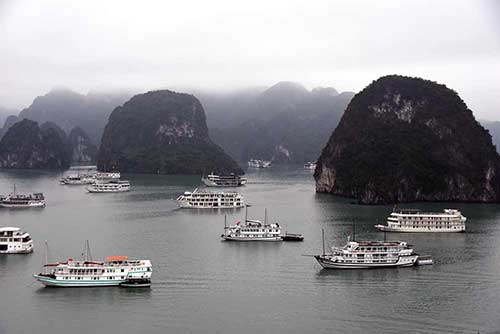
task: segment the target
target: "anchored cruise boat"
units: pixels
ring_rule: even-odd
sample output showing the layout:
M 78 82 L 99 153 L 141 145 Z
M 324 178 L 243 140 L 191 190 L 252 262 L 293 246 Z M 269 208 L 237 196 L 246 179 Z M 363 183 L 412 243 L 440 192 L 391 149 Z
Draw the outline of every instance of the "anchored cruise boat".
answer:
M 248 206 L 246 206 L 245 215 L 245 220 L 243 224 L 239 221 L 234 226 L 227 226 L 225 216 L 224 227 L 224 232 L 221 236 L 222 239 L 228 241 L 303 241 L 303 237 L 302 234 L 290 234 L 288 233 L 282 234 L 282 227 L 277 223 L 267 223 L 267 210 L 265 210 L 265 219 L 263 224 L 260 220 L 248 219 L 248 212 L 247 210 Z
M 104 193 L 125 192 L 130 191 L 130 183 L 129 181 L 121 180 L 111 180 L 113 181 L 105 182 L 96 182 L 88 187 L 87 186 L 87 191 L 90 193 Z
M 46 272 L 33 275 L 34 278 L 46 286 L 55 287 L 84 287 L 115 286 L 140 287 L 145 286 L 149 286 L 152 274 L 152 265 L 150 260 L 129 260 L 127 256 L 110 256 L 104 261 L 95 261 L 91 259 L 89 246 L 87 242 L 84 261 L 76 261 L 70 258 L 68 261 L 49 264 L 45 264 L 44 267 Z
M 308 162 L 304 164 L 304 169 L 311 170 L 315 170 L 317 165 L 317 163 L 315 162 Z
M 206 186 L 211 187 L 236 187 L 245 185 L 248 179 L 236 174 L 232 173 L 228 175 L 220 175 L 210 174 L 205 177 L 202 177 L 202 181 Z
M 82 185 L 91 184 L 95 182 L 95 178 L 91 175 L 87 174 L 71 174 L 61 179 L 60 182 L 63 185 Z
M 244 206 L 244 199 L 242 195 L 236 192 L 212 192 L 199 190 L 197 188 L 192 192 L 185 192 L 176 199 L 181 208 L 210 209 L 221 209 L 240 208 Z
M 272 163 L 271 161 L 256 159 L 250 159 L 247 163 L 249 168 L 268 168 L 270 167 Z
M 382 231 L 391 232 L 465 232 L 465 224 L 466 218 L 457 209 L 446 209 L 442 212 L 421 212 L 420 210 L 408 209 L 395 209 L 387 219 L 387 225 L 375 225 L 376 228 Z
M 45 207 L 45 199 L 43 193 L 37 193 L 25 195 L 19 194 L 16 193 L 16 188 L 14 184 L 14 189 L 12 193 L 7 196 L 0 199 L 0 207 L 11 208 L 24 208 L 41 207 Z
M 315 255 L 314 257 L 323 268 L 330 269 L 361 269 L 374 268 L 397 267 L 405 267 L 412 266 L 417 264 L 418 254 L 414 253 L 412 248 L 405 242 L 401 241 L 349 241 L 345 246 L 340 248 L 336 247 L 332 247 L 331 253 L 327 254 L 323 251 L 323 255 Z
M 23 231 L 17 227 L 2 227 L 0 230 L 0 254 L 24 254 L 33 252 L 33 242 L 29 234 Z

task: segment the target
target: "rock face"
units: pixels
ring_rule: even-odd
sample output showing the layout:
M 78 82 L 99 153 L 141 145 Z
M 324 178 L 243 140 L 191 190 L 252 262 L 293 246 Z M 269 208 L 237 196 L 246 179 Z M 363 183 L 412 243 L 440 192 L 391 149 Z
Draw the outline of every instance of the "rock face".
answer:
M 97 153 L 97 148 L 91 141 L 87 134 L 79 127 L 74 127 L 71 131 L 68 137 L 68 141 L 71 153 L 71 157 L 72 162 L 83 163 L 90 163 L 95 162 L 96 157 Z
M 14 115 L 11 115 L 7 117 L 4 123 L 3 129 L 2 127 L 0 130 L 0 140 L 3 136 L 11 126 L 17 122 L 18 122 L 19 118 L 18 117 Z
M 333 88 L 316 88 L 310 91 L 299 84 L 291 82 L 280 82 L 269 88 L 258 91 L 254 89 L 230 94 L 211 95 L 204 93 L 200 94 L 200 99 L 207 111 L 210 130 L 213 140 L 234 158 L 245 162 L 251 158 L 271 160 L 275 163 L 302 163 L 316 159 L 322 147 L 339 121 L 341 116 L 350 100 L 354 94 L 349 92 L 339 93 Z
M 70 159 L 68 152 L 68 147 L 64 139 L 60 134 L 64 132 L 54 124 L 45 124 L 39 127 L 37 123 L 30 120 L 25 119 L 11 126 L 3 137 L 0 142 L 0 168 L 7 168 L 47 169 L 64 168 L 69 167 Z
M 315 174 L 317 192 L 323 192 L 355 198 L 361 203 L 372 204 L 385 204 L 401 202 L 420 201 L 498 202 L 500 198 L 500 160 L 488 132 L 475 120 L 472 113 L 456 93 L 445 86 L 422 79 L 391 75 L 376 80 L 353 98 L 341 120 L 321 154 Z
M 240 167 L 219 147 L 210 140 L 203 108 L 198 100 L 192 95 L 177 93 L 165 90 L 136 95 L 122 106 L 117 108 L 113 111 L 105 128 L 97 160 L 98 168 L 105 170 L 117 169 L 123 172 L 155 173 L 170 174 L 199 174 L 212 172 L 225 173 L 231 172 L 242 173 Z

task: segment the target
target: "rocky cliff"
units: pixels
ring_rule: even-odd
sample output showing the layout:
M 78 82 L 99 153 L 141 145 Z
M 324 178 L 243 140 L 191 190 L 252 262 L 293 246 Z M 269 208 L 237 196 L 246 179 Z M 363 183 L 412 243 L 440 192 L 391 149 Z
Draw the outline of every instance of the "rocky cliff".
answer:
M 226 173 L 231 172 L 242 173 L 240 167 L 219 147 L 210 140 L 204 111 L 198 99 L 191 95 L 162 90 L 136 95 L 122 106 L 117 108 L 113 111 L 105 128 L 97 160 L 98 167 L 102 170 L 116 169 L 125 172 L 157 173 L 168 174 L 199 174 L 213 172 Z
M 60 135 L 63 131 L 54 124 L 45 124 L 39 127 L 37 122 L 25 119 L 11 126 L 0 141 L 0 168 L 7 168 L 51 169 L 60 168 L 65 168 L 69 167 L 70 160 L 67 143 Z
M 97 148 L 91 141 L 89 137 L 82 128 L 78 127 L 74 127 L 71 131 L 68 137 L 68 144 L 70 148 L 71 152 L 71 157 L 72 162 L 81 163 L 88 163 L 95 162 L 96 157 L 97 153 Z
M 472 112 L 454 91 L 443 85 L 421 79 L 392 75 L 383 77 L 375 81 L 355 96 L 349 104 L 341 120 L 321 154 L 315 174 L 317 192 L 325 192 L 355 198 L 361 203 L 376 204 L 416 201 L 498 202 L 500 198 L 500 159 L 492 143 L 491 136 L 475 119 Z

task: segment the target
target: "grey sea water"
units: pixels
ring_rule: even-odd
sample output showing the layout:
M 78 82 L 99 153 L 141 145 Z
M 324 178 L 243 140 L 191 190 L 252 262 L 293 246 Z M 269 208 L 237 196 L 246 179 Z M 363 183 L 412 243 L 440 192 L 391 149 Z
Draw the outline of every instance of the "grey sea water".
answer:
M 298 166 L 248 172 L 249 184 L 239 189 L 251 205 L 249 217 L 263 219 L 267 207 L 269 219 L 277 221 L 289 231 L 304 233 L 305 241 L 301 243 L 233 243 L 220 241 L 225 213 L 230 223 L 244 218 L 244 210 L 226 211 L 192 211 L 178 209 L 174 199 L 185 190 L 191 190 L 200 184 L 200 178 L 191 176 L 123 175 L 132 182 L 132 192 L 119 194 L 87 194 L 82 186 L 62 186 L 57 183 L 61 173 L 35 171 L 0 171 L 0 193 L 7 194 L 15 183 L 19 192 L 45 192 L 47 208 L 22 210 L 0 209 L 0 226 L 17 226 L 29 231 L 35 242 L 34 254 L 0 256 L 0 333 L 347 333 L 491 333 L 500 331 L 500 207 L 495 205 L 428 203 L 406 206 L 434 210 L 456 206 L 468 217 L 467 234 L 387 234 L 387 238 L 407 240 L 420 254 L 431 254 L 436 263 L 432 266 L 410 268 L 343 271 L 324 271 L 312 258 L 301 255 L 321 253 L 321 228 L 329 245 L 343 245 L 355 222 L 357 239 L 383 239 L 373 226 L 384 221 L 392 207 L 352 205 L 349 200 L 315 193 L 312 174 Z M 87 238 L 90 242 L 94 259 L 117 255 L 151 259 L 154 271 L 152 289 L 130 290 L 119 288 L 44 288 L 30 276 L 40 271 L 44 258 L 44 240 L 49 241 L 49 260 L 60 261 L 80 257 Z

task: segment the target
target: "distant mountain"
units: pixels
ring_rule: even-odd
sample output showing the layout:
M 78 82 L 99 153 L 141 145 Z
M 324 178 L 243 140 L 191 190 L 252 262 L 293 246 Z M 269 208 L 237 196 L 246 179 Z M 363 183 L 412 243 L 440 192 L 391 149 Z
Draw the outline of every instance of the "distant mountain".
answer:
M 236 160 L 245 162 L 251 158 L 258 158 L 272 160 L 277 163 L 301 163 L 316 159 L 331 133 L 338 123 L 342 114 L 354 93 L 346 92 L 340 94 L 333 88 L 316 88 L 311 91 L 299 84 L 291 82 L 280 82 L 267 89 L 250 89 L 228 94 L 211 94 L 205 93 L 197 94 L 206 109 L 211 138 Z
M 17 115 L 19 112 L 20 111 L 15 109 L 9 108 L 7 108 L 0 106 L 0 126 L 2 126 L 6 120 L 10 115 Z
M 401 202 L 426 201 L 500 202 L 500 157 L 496 151 L 489 134 L 475 119 L 472 112 L 454 91 L 441 84 L 418 78 L 391 75 L 380 78 L 372 83 L 352 99 L 341 120 L 322 152 L 315 173 L 316 191 L 350 197 L 366 204 L 389 204 Z
M 496 150 L 500 153 L 500 121 L 494 121 L 480 120 L 480 122 L 489 132 L 492 137 L 493 144 L 496 146 Z
M 74 127 L 71 131 L 68 137 L 68 142 L 71 152 L 72 162 L 83 163 L 88 163 L 95 162 L 96 157 L 97 153 L 97 148 L 91 141 L 83 129 L 79 127 Z
M 111 112 L 115 107 L 124 103 L 130 96 L 130 94 L 105 94 L 91 93 L 84 95 L 77 93 L 67 89 L 57 89 L 51 91 L 45 95 L 37 97 L 29 107 L 22 110 L 19 114 L 19 119 L 29 119 L 41 123 L 50 121 L 55 123 L 60 127 L 68 134 L 76 126 L 81 127 L 87 134 L 94 145 L 99 145 L 101 138 L 103 129 Z
M 6 118 L 2 128 L 0 128 L 0 140 L 9 128 L 19 120 L 18 116 L 12 115 L 11 115 Z
M 200 174 L 212 172 L 227 173 L 231 172 L 242 173 L 241 169 L 232 158 L 226 155 L 222 149 L 211 141 L 208 134 L 204 110 L 197 98 L 191 95 L 162 90 L 136 95 L 124 104 L 113 111 L 105 128 L 97 160 L 98 168 L 102 170 L 110 170 L 115 169 L 126 172 L 174 174 Z
M 64 132 L 54 124 L 44 124 L 39 128 L 38 123 L 30 120 L 25 119 L 11 126 L 0 141 L 0 168 L 51 169 L 69 168 L 70 158 L 67 144 L 61 136 Z

